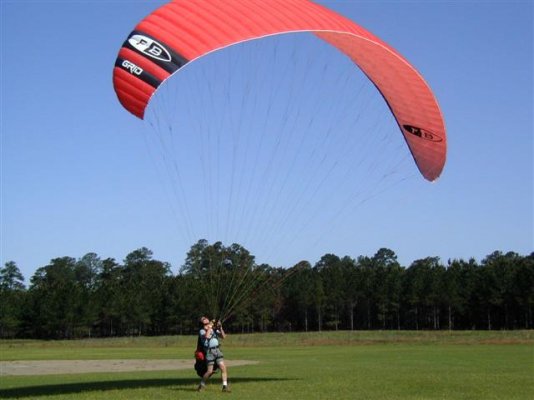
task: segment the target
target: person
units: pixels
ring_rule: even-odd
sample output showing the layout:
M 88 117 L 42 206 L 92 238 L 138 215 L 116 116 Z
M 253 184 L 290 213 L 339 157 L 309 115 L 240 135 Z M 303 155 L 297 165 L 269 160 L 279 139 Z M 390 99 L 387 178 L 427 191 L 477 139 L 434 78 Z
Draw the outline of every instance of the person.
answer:
M 207 367 L 207 370 L 201 379 L 201 381 L 198 387 L 198 391 L 204 390 L 208 379 L 213 375 L 215 365 L 221 370 L 222 376 L 222 392 L 230 392 L 228 384 L 227 373 L 227 369 L 224 360 L 223 352 L 220 349 L 220 339 L 224 339 L 226 335 L 220 321 L 210 321 L 208 317 L 202 315 L 200 322 L 202 327 L 199 331 L 199 341 L 202 345 L 204 350 Z

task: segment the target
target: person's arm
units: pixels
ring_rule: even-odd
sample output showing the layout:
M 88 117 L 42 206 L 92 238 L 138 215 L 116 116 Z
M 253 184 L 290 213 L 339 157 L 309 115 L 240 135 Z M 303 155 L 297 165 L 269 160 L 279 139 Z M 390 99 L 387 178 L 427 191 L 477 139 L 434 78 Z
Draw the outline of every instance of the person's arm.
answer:
M 219 336 L 223 339 L 225 339 L 226 335 L 222 326 L 222 323 L 219 321 L 217 325 L 217 328 L 219 332 Z
M 209 340 L 211 339 L 213 330 L 211 326 L 209 325 L 201 329 L 199 333 L 202 344 L 205 347 L 209 347 Z

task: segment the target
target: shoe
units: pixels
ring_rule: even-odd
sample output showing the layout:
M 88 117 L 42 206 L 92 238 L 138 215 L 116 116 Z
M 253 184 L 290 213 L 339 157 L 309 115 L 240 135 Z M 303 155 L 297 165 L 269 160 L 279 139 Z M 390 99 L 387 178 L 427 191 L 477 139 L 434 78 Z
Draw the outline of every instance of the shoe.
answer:
M 205 389 L 205 385 L 199 384 L 198 388 L 197 389 L 198 392 L 204 391 Z
M 226 385 L 223 385 L 222 390 L 222 392 L 231 392 L 230 388 Z

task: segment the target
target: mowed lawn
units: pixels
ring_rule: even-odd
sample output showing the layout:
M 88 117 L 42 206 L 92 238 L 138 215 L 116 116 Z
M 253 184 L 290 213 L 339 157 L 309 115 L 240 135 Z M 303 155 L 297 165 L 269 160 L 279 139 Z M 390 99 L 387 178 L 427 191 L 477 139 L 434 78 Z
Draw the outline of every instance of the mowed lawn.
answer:
M 504 332 L 341 332 L 233 335 L 229 337 L 223 347 L 227 359 L 256 360 L 259 364 L 231 368 L 230 373 L 231 393 L 220 393 L 220 374 L 216 375 L 206 391 L 201 393 L 195 391 L 198 379 L 192 369 L 172 371 L 95 373 L 59 375 L 23 376 L 0 376 L 0 398 L 43 399 L 191 399 L 208 398 L 261 399 L 527 399 L 534 399 L 534 335 L 532 331 Z M 0 341 L 0 360 L 123 359 L 191 359 L 196 337 L 182 337 L 112 339 L 67 341 Z

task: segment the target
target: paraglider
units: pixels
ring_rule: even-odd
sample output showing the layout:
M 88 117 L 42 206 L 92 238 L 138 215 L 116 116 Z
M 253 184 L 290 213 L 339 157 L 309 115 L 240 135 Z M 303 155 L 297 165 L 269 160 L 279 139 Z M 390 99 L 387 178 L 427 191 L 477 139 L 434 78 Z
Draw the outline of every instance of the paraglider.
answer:
M 352 184 L 371 179 L 375 173 L 379 184 L 387 179 L 389 172 L 377 172 L 377 164 L 397 164 L 392 158 L 380 163 L 373 161 L 364 171 L 365 179 L 355 179 L 353 172 L 369 154 L 367 146 L 349 146 L 350 139 L 343 138 L 340 149 L 327 154 L 332 137 L 339 133 L 337 128 L 324 127 L 312 113 L 324 111 L 328 120 L 343 120 L 353 112 L 357 121 L 367 108 L 351 109 L 353 104 L 338 96 L 338 103 L 328 106 L 316 102 L 311 111 L 302 112 L 291 104 L 285 108 L 275 98 L 276 91 L 289 91 L 289 100 L 306 103 L 309 98 L 322 96 L 327 89 L 312 96 L 292 91 L 294 81 L 270 85 L 268 99 L 245 97 L 251 90 L 249 82 L 242 83 L 237 69 L 246 57 L 211 66 L 209 73 L 203 71 L 193 82 L 186 80 L 179 87 L 169 91 L 171 99 L 163 108 L 153 107 L 155 100 L 177 77 L 195 69 L 201 70 L 204 60 L 238 49 L 251 42 L 268 42 L 278 37 L 281 43 L 295 34 L 311 34 L 351 62 L 351 72 L 364 74 L 384 99 L 421 174 L 428 182 L 439 178 L 445 164 L 447 143 L 444 121 L 435 95 L 417 70 L 391 46 L 347 18 L 308 0 L 174 0 L 156 10 L 138 23 L 122 45 L 113 70 L 114 89 L 123 107 L 139 119 L 145 119 L 151 106 L 156 111 L 155 129 L 160 131 L 164 158 L 173 159 L 167 167 L 167 172 L 185 176 L 180 161 L 190 169 L 188 179 L 190 186 L 187 190 L 179 184 L 173 189 L 182 202 L 183 230 L 191 230 L 200 218 L 208 220 L 209 227 L 224 225 L 225 235 L 212 235 L 213 245 L 201 240 L 192 249 L 184 267 L 204 282 L 208 296 L 206 300 L 210 313 L 223 321 L 233 315 L 245 301 L 251 301 L 261 286 L 276 286 L 265 280 L 264 268 L 256 265 L 252 256 L 238 245 L 225 247 L 218 236 L 230 237 L 231 243 L 259 242 L 268 234 L 281 242 L 307 233 L 308 220 L 324 212 L 327 223 L 342 214 L 340 210 L 358 196 L 351 192 L 335 206 L 329 208 L 321 198 L 310 212 L 306 205 L 332 179 L 332 172 L 339 168 L 339 159 L 353 157 L 353 148 L 358 148 L 362 155 L 343 175 Z M 183 128 L 182 121 L 192 116 L 187 111 L 177 127 L 168 122 L 180 108 L 177 104 L 185 105 L 201 115 L 196 124 L 196 132 Z M 312 75 L 293 58 L 294 48 L 288 65 L 317 87 L 326 68 Z M 211 90 L 201 99 L 184 99 L 183 89 L 189 83 L 199 93 L 203 83 Z M 254 107 L 267 109 L 260 120 L 252 123 L 249 110 Z M 186 203 L 197 204 L 206 200 L 203 209 L 196 220 Z M 378 134 L 371 125 L 363 134 L 352 132 L 364 140 L 378 138 Z M 225 131 L 231 138 L 217 136 L 225 120 L 233 120 L 235 125 Z M 244 95 L 236 94 L 238 107 L 232 104 L 233 86 L 242 85 Z M 286 143 L 291 143 L 298 153 L 284 160 L 278 155 L 288 153 Z M 296 166 L 301 157 L 316 161 L 316 167 Z M 192 167 L 194 146 L 201 150 L 199 167 Z M 314 130 L 324 134 L 310 149 L 308 143 Z M 282 51 L 275 50 L 258 64 L 275 63 L 275 56 Z M 299 226 L 298 233 L 283 236 L 288 225 Z M 192 198 L 202 185 L 207 199 Z M 274 149 L 263 157 L 259 151 L 268 144 Z M 227 80 L 221 96 L 214 84 Z M 261 137 L 254 147 L 249 140 L 254 133 Z M 280 178 L 273 177 L 272 170 L 284 170 Z M 232 228 L 239 226 L 243 239 L 238 238 Z M 311 118 L 302 124 L 300 117 L 308 112 Z M 284 126 L 280 129 L 270 125 L 278 119 Z M 232 165 L 229 173 L 220 172 L 225 164 Z M 191 144 L 196 133 L 200 137 L 200 143 Z M 214 127 L 206 127 L 206 120 L 214 120 Z M 335 180 L 330 190 L 339 191 Z M 227 188 L 228 192 L 221 196 L 221 188 Z M 377 147 L 374 152 L 381 153 L 385 149 Z M 394 153 L 405 153 L 396 146 Z M 173 154 L 175 149 L 181 151 L 180 155 Z M 231 261 L 226 254 L 235 254 Z M 273 134 L 277 129 L 283 134 Z M 232 212 L 238 216 L 230 218 Z
M 140 22 L 126 40 L 118 55 L 113 74 L 114 87 L 120 101 L 127 110 L 142 119 L 147 105 L 160 84 L 185 65 L 210 53 L 241 42 L 292 32 L 310 32 L 334 46 L 349 57 L 371 80 L 383 96 L 394 116 L 422 175 L 429 181 L 433 181 L 439 177 L 444 166 L 446 157 L 446 138 L 444 122 L 437 102 L 430 88 L 414 67 L 394 49 L 372 34 L 348 19 L 308 0 L 273 0 L 268 2 L 257 0 L 233 0 L 208 2 L 200 0 L 176 0 L 159 8 Z M 427 140 L 429 136 L 437 140 Z

